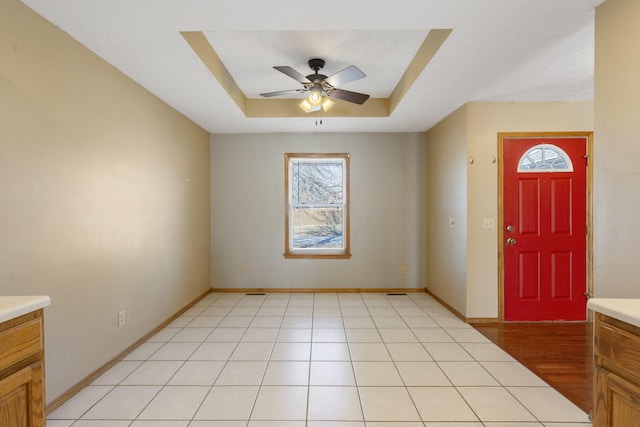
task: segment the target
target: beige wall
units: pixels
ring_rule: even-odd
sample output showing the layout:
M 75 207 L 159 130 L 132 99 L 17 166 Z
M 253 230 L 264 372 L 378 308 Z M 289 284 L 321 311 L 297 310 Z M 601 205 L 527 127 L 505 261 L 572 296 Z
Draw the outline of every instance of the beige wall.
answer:
M 640 121 L 638 102 L 640 98 L 640 50 L 637 45 L 640 38 L 640 3 L 636 0 L 608 0 L 596 9 L 595 46 L 595 97 L 594 204 L 594 295 L 600 297 L 640 298 L 640 285 L 637 280 L 640 275 L 640 229 L 637 224 L 640 213 Z
M 468 169 L 468 237 L 467 274 L 468 293 L 467 298 L 467 317 L 497 317 L 498 309 L 498 254 L 497 228 L 493 230 L 483 229 L 483 218 L 495 218 L 498 224 L 498 176 L 497 163 L 491 163 L 492 156 L 497 156 L 497 133 L 502 132 L 538 132 L 591 131 L 593 127 L 593 102 L 576 102 L 573 103 L 469 103 L 468 141 L 469 145 L 469 156 L 473 156 L 476 160 Z
M 437 295 L 460 313 L 465 315 L 467 308 L 466 298 L 467 292 L 466 275 L 467 253 L 467 172 L 466 164 L 467 152 L 467 108 L 466 104 L 427 132 L 427 236 L 427 289 Z M 453 219 L 453 227 L 449 223 Z
M 628 280 L 638 275 L 638 229 L 634 227 L 640 205 L 640 179 L 637 107 L 640 54 L 634 43 L 639 37 L 640 3 L 634 0 L 607 0 L 596 12 L 596 97 L 593 103 L 471 103 L 458 110 L 426 134 L 405 134 L 216 135 L 210 138 L 212 178 L 209 182 L 209 135 L 15 0 L 0 2 L 0 258 L 0 295 L 48 294 L 54 302 L 46 311 L 47 391 L 49 402 L 101 365 L 211 286 L 218 287 L 421 287 L 426 286 L 467 317 L 497 317 L 497 230 L 482 230 L 483 218 L 497 218 L 497 166 L 489 161 L 497 152 L 497 132 L 595 130 L 595 295 L 640 297 L 640 288 Z M 352 153 L 352 260 L 334 261 L 283 259 L 283 153 L 296 151 L 345 152 Z M 116 312 L 125 309 L 128 323 L 119 329 L 115 324 Z M 407 274 L 400 275 L 400 265 L 407 265 Z
M 212 286 L 227 288 L 275 287 L 280 288 L 421 288 L 425 287 L 426 265 L 425 226 L 426 222 L 425 181 L 425 153 L 424 134 L 353 134 L 309 133 L 305 134 L 213 135 L 211 139 L 212 189 Z M 351 260 L 284 259 L 284 156 L 285 152 L 350 152 L 351 224 Z M 407 274 L 400 274 L 400 265 L 407 265 Z M 241 272 L 242 265 L 247 267 L 246 273 Z M 324 126 L 330 126 L 329 118 Z
M 573 103 L 471 103 L 451 116 L 456 120 L 447 125 L 448 118 L 442 124 L 446 125 L 445 131 L 438 125 L 427 133 L 430 158 L 436 152 L 450 152 L 452 139 L 461 144 L 460 127 L 466 128 L 466 205 L 466 300 L 462 309 L 458 290 L 453 298 L 450 290 L 439 290 L 435 293 L 465 316 L 472 318 L 494 318 L 498 316 L 498 254 L 497 229 L 483 229 L 484 218 L 493 218 L 498 224 L 498 163 L 493 163 L 492 158 L 498 156 L 497 133 L 503 132 L 588 131 L 593 130 L 593 102 L 578 102 Z M 447 245 L 446 235 L 427 233 L 429 244 L 438 247 Z M 458 150 L 455 156 L 448 157 L 452 163 L 437 165 L 442 169 L 448 168 L 459 169 L 463 150 Z M 427 280 L 431 289 L 432 283 L 441 282 L 446 279 L 440 276 L 432 276 L 433 270 L 429 267 Z M 430 215 L 441 207 L 430 195 L 428 201 Z M 445 253 L 441 253 L 440 260 L 429 259 L 429 263 L 449 263 Z M 463 175 L 460 171 L 452 181 L 452 186 L 457 187 L 462 185 L 459 181 Z M 443 217 L 449 214 L 439 212 Z M 462 112 L 466 117 L 458 117 Z M 448 183 L 442 183 L 443 188 Z
M 47 397 L 50 402 L 209 288 L 209 135 L 31 11 L 16 0 L 0 1 L 0 221 L 0 295 L 37 294 L 51 295 L 54 304 L 45 310 Z M 126 310 L 126 324 L 119 328 L 115 325 L 117 311 Z

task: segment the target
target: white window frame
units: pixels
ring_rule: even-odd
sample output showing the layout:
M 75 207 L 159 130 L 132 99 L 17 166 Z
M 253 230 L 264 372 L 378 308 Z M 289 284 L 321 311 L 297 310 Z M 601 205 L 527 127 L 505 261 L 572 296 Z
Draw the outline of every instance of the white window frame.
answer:
M 552 144 L 539 144 L 528 149 L 521 157 L 518 162 L 517 173 L 565 172 L 573 172 L 574 170 L 571 159 L 567 153 L 561 148 Z M 523 167 L 525 160 L 529 160 L 532 164 L 536 163 L 529 157 L 532 152 L 539 149 L 542 150 L 544 160 L 544 154 L 547 149 L 554 151 L 559 154 L 558 158 L 564 160 L 566 167 L 562 168 L 546 167 L 537 166 L 531 169 Z M 547 162 L 542 164 L 547 166 Z

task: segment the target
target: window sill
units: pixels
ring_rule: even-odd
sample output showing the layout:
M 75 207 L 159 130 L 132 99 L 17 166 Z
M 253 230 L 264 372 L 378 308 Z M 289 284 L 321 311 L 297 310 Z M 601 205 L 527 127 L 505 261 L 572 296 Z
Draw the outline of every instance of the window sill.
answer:
M 351 259 L 351 253 L 339 254 L 313 254 L 291 253 L 285 253 L 284 256 L 285 259 Z

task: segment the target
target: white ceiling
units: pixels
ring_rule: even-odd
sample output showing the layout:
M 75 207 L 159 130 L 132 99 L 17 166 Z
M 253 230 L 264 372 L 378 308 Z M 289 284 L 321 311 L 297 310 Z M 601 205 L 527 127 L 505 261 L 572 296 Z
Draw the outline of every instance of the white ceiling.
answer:
M 604 0 L 327 0 L 318 4 L 288 0 L 21 0 L 26 4 L 145 88 L 211 133 L 282 132 L 404 132 L 425 131 L 465 103 L 473 101 L 580 101 L 593 99 L 594 8 Z M 259 98 L 258 93 L 299 88 L 298 83 L 271 67 L 277 65 L 289 65 L 305 75 L 312 73 L 305 62 L 314 56 L 328 61 L 322 73 L 330 75 L 353 63 L 367 74 L 367 78 L 344 85 L 343 89 L 367 93 L 374 98 L 389 97 L 426 35 L 433 29 L 452 29 L 451 34 L 389 117 L 377 118 L 332 117 L 323 119 L 323 126 L 315 126 L 316 117 L 292 118 L 247 118 L 182 37 L 180 31 L 202 31 L 246 98 Z

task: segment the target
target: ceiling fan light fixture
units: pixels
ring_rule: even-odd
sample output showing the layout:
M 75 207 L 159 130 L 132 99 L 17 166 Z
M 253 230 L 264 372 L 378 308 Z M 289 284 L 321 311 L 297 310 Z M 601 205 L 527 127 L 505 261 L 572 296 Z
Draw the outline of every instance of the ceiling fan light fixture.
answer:
M 336 104 L 327 97 L 325 97 L 321 104 L 322 106 L 323 111 L 328 111 L 331 107 L 335 105 Z
M 314 89 L 312 89 L 307 99 L 307 100 L 311 105 L 315 106 L 319 106 L 322 102 L 322 95 L 321 91 Z
M 320 105 L 312 105 L 307 98 L 302 101 L 299 105 L 299 106 L 304 112 L 308 113 L 316 111 L 320 111 L 321 107 Z

